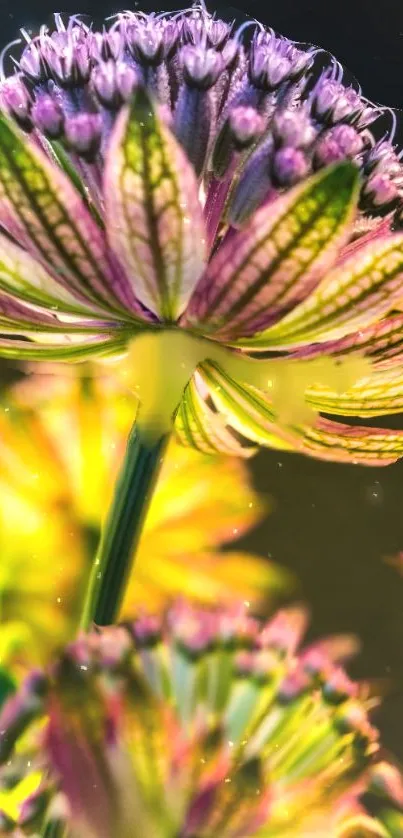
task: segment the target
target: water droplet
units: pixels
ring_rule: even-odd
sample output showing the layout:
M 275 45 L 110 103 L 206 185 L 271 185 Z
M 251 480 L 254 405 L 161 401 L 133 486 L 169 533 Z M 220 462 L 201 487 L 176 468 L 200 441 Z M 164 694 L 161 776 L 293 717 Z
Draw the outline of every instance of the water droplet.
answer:
M 375 481 L 372 485 L 367 488 L 367 498 L 370 503 L 375 506 L 380 505 L 383 501 L 384 494 L 382 487 L 379 481 Z

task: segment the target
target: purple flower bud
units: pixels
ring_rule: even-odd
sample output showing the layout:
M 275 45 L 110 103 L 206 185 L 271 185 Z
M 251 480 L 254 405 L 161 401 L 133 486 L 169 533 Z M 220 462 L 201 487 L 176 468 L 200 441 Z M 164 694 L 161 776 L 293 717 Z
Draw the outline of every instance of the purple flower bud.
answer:
M 206 49 L 201 46 L 192 46 L 188 45 L 181 50 L 180 57 L 186 83 L 190 86 L 202 90 L 207 90 L 214 85 L 223 69 L 224 65 L 221 54 L 213 49 Z
M 360 96 L 353 88 L 346 88 L 341 84 L 324 76 L 319 81 L 314 91 L 312 100 L 313 110 L 316 117 L 329 123 L 334 124 L 340 121 L 354 121 L 360 116 L 364 109 L 364 105 Z
M 126 102 L 130 100 L 135 90 L 139 83 L 139 78 L 134 68 L 122 62 L 116 63 L 116 81 L 117 89 L 123 101 Z
M 272 186 L 269 170 L 272 151 L 272 141 L 270 140 L 255 150 L 245 164 L 238 181 L 231 195 L 228 208 L 228 220 L 234 227 L 240 227 L 248 220 L 253 213 L 264 201 L 268 195 Z
M 31 123 L 29 118 L 30 114 L 32 101 L 29 93 L 22 80 L 21 76 L 16 74 L 3 82 L 0 87 L 0 100 L 2 104 L 17 121 L 24 127 L 29 127 Z
M 32 113 L 32 117 L 35 127 L 49 137 L 53 139 L 57 139 L 63 134 L 64 120 L 64 114 L 62 109 L 58 102 L 49 95 L 44 94 L 39 96 L 33 106 Z
M 369 790 L 395 803 L 403 809 L 403 778 L 398 768 L 391 764 L 386 762 L 381 762 L 373 767 L 371 774 L 371 780 Z
M 310 686 L 310 682 L 308 676 L 302 671 L 298 669 L 286 677 L 281 684 L 278 691 L 278 702 L 282 705 L 286 705 L 299 699 Z
M 169 58 L 177 45 L 181 34 L 181 25 L 179 21 L 163 19 L 160 23 L 163 38 L 164 50 L 164 54 L 166 58 Z
M 163 28 L 155 21 L 150 17 L 146 22 L 138 18 L 135 23 L 127 27 L 126 34 L 126 40 L 128 48 L 130 52 L 136 60 L 147 65 L 156 66 L 163 61 L 165 52 L 164 45 Z
M 205 164 L 209 147 L 211 132 L 212 108 L 209 92 L 193 87 L 183 85 L 180 90 L 174 116 L 173 128 L 176 135 L 198 175 L 202 174 Z
M 265 125 L 265 120 L 253 107 L 243 107 L 242 106 L 231 109 L 228 120 L 230 130 L 235 146 L 240 149 L 246 148 L 254 142 L 263 132 Z
M 25 75 L 32 81 L 37 82 L 44 78 L 46 71 L 45 65 L 39 44 L 33 41 L 24 48 L 19 63 L 21 72 Z
M 261 47 L 255 48 L 251 56 L 250 67 L 250 75 L 252 83 L 261 90 L 273 91 L 289 78 L 291 69 L 291 64 L 287 57 L 276 53 L 267 48 Z
M 358 702 L 353 700 L 342 706 L 335 719 L 334 723 L 337 730 L 344 732 L 357 734 L 359 738 L 368 741 L 375 741 L 377 737 L 375 729 L 370 725 L 366 711 Z
M 239 54 L 239 42 L 235 39 L 230 39 L 224 46 L 221 52 L 221 54 L 225 68 L 228 69 L 232 68 Z
M 102 117 L 98 114 L 85 114 L 83 113 L 66 119 L 65 126 L 65 137 L 68 144 L 75 152 L 87 158 L 92 158 L 98 150 L 102 134 Z
M 356 130 L 355 128 L 349 125 L 337 125 L 328 132 L 332 139 L 336 141 L 338 145 L 344 153 L 346 157 L 354 157 L 362 152 L 364 144 L 364 140 Z
M 375 171 L 390 175 L 392 177 L 397 176 L 401 176 L 402 168 L 399 158 L 397 156 L 391 143 L 387 141 L 380 141 L 373 146 L 365 157 L 363 169 L 366 174 L 370 174 Z
M 137 618 L 135 622 L 130 627 L 133 633 L 138 648 L 153 646 L 162 638 L 162 622 L 161 618 L 155 616 L 145 615 Z
M 51 74 L 61 86 L 80 85 L 86 83 L 89 79 L 91 67 L 90 54 L 90 43 L 81 27 L 76 26 L 66 31 L 59 31 L 43 38 L 42 43 L 42 54 Z
M 99 101 L 107 108 L 116 109 L 125 101 L 129 101 L 138 82 L 138 76 L 135 69 L 123 62 L 116 63 L 112 58 L 109 61 L 98 64 L 93 70 L 91 76 L 91 83 Z
M 291 148 L 285 148 L 276 152 L 272 164 L 272 174 L 274 184 L 281 187 L 289 187 L 299 182 L 302 178 L 306 176 L 309 170 L 309 166 L 306 158 L 302 150 Z
M 330 133 L 321 137 L 315 145 L 313 161 L 316 168 L 324 167 L 340 161 L 344 159 L 346 155 L 335 139 L 333 139 Z
M 207 34 L 208 40 L 211 46 L 217 49 L 223 46 L 231 31 L 231 27 L 223 21 L 218 19 L 210 18 L 207 23 Z
M 107 61 L 110 59 L 118 60 L 122 55 L 124 48 L 124 40 L 122 34 L 119 30 L 115 29 L 116 30 L 91 33 L 89 47 L 90 56 L 97 61 Z
M 323 685 L 323 694 L 326 700 L 332 704 L 340 704 L 350 698 L 358 697 L 358 685 L 352 682 L 341 668 L 334 668 L 326 679 Z
M 399 191 L 396 185 L 386 173 L 380 172 L 373 175 L 368 179 L 364 185 L 363 192 L 364 197 L 369 198 L 374 208 L 387 207 L 392 208 L 399 198 Z
M 274 115 L 272 126 L 273 135 L 275 140 L 279 145 L 290 146 L 296 148 L 305 148 L 311 145 L 316 136 L 316 131 L 312 122 L 306 110 L 300 108 L 297 110 L 284 110 Z
M 316 167 L 326 166 L 331 164 L 348 158 L 352 158 L 361 153 L 364 143 L 363 139 L 354 127 L 348 125 L 340 124 L 326 131 L 319 139 L 314 148 L 314 163 Z

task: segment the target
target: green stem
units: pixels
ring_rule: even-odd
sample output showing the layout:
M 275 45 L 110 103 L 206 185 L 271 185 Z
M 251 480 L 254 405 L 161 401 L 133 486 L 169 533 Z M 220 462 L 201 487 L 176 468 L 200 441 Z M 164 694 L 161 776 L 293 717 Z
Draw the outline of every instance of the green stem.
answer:
M 81 628 L 86 631 L 94 623 L 98 625 L 109 625 L 117 619 L 129 578 L 149 505 L 158 476 L 169 437 L 168 433 L 153 441 L 145 440 L 135 423 L 130 433 L 124 462 L 115 489 L 115 495 L 102 534 L 89 582 L 81 623 Z

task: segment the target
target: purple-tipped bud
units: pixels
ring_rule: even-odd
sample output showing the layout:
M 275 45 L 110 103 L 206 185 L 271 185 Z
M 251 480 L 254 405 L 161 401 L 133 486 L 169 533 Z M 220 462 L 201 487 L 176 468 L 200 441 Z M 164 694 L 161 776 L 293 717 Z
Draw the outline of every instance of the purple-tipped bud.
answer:
M 364 142 L 359 133 L 351 125 L 337 125 L 324 133 L 319 139 L 315 145 L 314 152 L 314 164 L 316 168 L 329 165 L 349 158 L 353 158 L 360 154 L 363 148 Z
M 0 100 L 3 106 L 23 127 L 30 127 L 30 114 L 32 101 L 31 97 L 20 76 L 16 75 L 5 80 L 1 85 L 0 90 Z
M 69 30 L 57 32 L 43 38 L 42 43 L 42 55 L 49 69 L 51 75 L 61 86 L 82 85 L 89 81 L 91 67 L 90 52 L 90 41 L 81 27 L 73 26 Z
M 195 85 L 181 85 L 174 115 L 173 128 L 178 139 L 185 150 L 197 174 L 201 176 L 206 162 L 212 127 L 212 107 L 211 98 L 208 90 L 204 90 Z M 197 49 L 190 46 L 188 49 Z
M 241 151 L 247 148 L 254 143 L 263 132 L 265 125 L 265 119 L 252 107 L 239 106 L 232 109 L 219 134 L 215 143 L 212 158 L 212 163 L 214 175 L 218 178 L 223 178 L 230 166 L 236 151 Z
M 229 115 L 229 127 L 235 147 L 239 149 L 244 149 L 251 145 L 263 132 L 265 125 L 265 120 L 253 107 L 244 107 L 240 106 L 232 109 Z
M 335 668 L 324 682 L 323 687 L 323 694 L 326 700 L 332 704 L 340 704 L 348 699 L 357 697 L 358 693 L 358 686 L 350 680 L 342 668 Z
M 126 34 L 126 40 L 128 48 L 131 54 L 141 63 L 152 66 L 156 66 L 162 62 L 165 54 L 164 45 L 163 28 L 151 19 L 144 21 L 138 19 L 135 24 L 127 27 Z
M 224 66 L 222 57 L 220 53 L 213 49 L 206 49 L 201 46 L 193 46 L 187 45 L 181 51 L 180 58 L 185 80 L 190 87 L 194 87 L 201 90 L 207 90 L 215 84 Z
M 261 90 L 273 91 L 277 88 L 290 77 L 291 68 L 291 64 L 287 57 L 276 53 L 267 48 L 259 47 L 254 50 L 251 57 L 250 68 L 250 75 L 252 83 Z
M 233 38 L 228 41 L 222 49 L 221 54 L 225 68 L 230 69 L 234 65 L 239 54 L 239 44 L 237 40 Z
M 230 198 L 228 209 L 228 219 L 231 224 L 236 227 L 242 226 L 267 197 L 272 186 L 269 169 L 272 152 L 272 144 L 271 139 L 256 149 L 247 161 Z
M 124 48 L 124 42 L 122 34 L 119 30 L 115 29 L 116 30 L 91 33 L 89 50 L 90 50 L 90 57 L 97 61 L 108 61 L 109 59 L 118 60 L 122 55 Z
M 315 88 L 312 101 L 314 115 L 322 120 L 331 124 L 335 124 L 341 121 L 355 121 L 360 117 L 364 110 L 364 105 L 360 96 L 353 88 L 346 88 L 340 83 L 326 77 L 322 77 Z
M 374 208 L 392 208 L 399 199 L 400 194 L 397 186 L 386 173 L 380 172 L 373 175 L 368 179 L 364 185 L 362 193 L 364 198 L 369 199 Z
M 39 44 L 31 41 L 24 49 L 20 58 L 19 63 L 20 69 L 23 74 L 28 77 L 31 81 L 36 82 L 42 81 L 46 74 L 46 69 Z
M 357 702 L 353 700 L 341 707 L 334 719 L 334 723 L 337 730 L 344 733 L 352 733 L 356 735 L 357 739 L 357 744 L 373 742 L 377 740 L 377 731 L 371 725 L 364 707 Z
M 198 612 L 184 603 L 180 603 L 174 607 L 169 615 L 172 633 L 176 643 L 190 655 L 196 657 L 202 654 L 213 645 L 216 638 L 215 623 L 214 616 L 210 614 L 210 619 L 205 620 L 203 612 Z
M 305 156 L 302 150 L 293 148 L 284 148 L 275 153 L 272 163 L 272 174 L 273 182 L 276 186 L 283 187 L 288 187 L 297 183 L 309 173 L 309 165 Z
M 138 648 L 141 648 L 155 645 L 162 638 L 162 622 L 161 618 L 151 615 L 145 615 L 139 617 L 130 627 L 133 633 Z
M 91 81 L 92 87 L 100 103 L 107 108 L 116 109 L 124 102 L 130 100 L 138 83 L 138 76 L 134 68 L 122 62 L 116 62 L 111 59 L 108 61 L 97 65 L 93 70 L 91 76 Z
M 398 768 L 391 764 L 386 762 L 379 762 L 372 770 L 369 791 L 376 793 L 394 803 L 403 809 L 403 778 L 401 773 Z
M 65 135 L 68 145 L 78 154 L 91 159 L 98 150 L 102 134 L 102 117 L 98 114 L 80 114 L 66 119 L 65 126 Z
M 64 122 L 64 114 L 60 104 L 50 96 L 44 94 L 39 96 L 33 106 L 32 113 L 32 119 L 36 128 L 50 138 L 55 139 L 59 138 L 63 134 Z
M 302 670 L 298 669 L 284 679 L 279 688 L 277 700 L 282 705 L 286 705 L 296 700 L 302 696 L 310 686 L 310 681 L 307 675 Z
M 392 177 L 401 177 L 402 167 L 399 159 L 397 156 L 391 143 L 387 141 L 381 141 L 374 145 L 366 155 L 364 162 L 364 170 L 365 174 L 370 174 L 374 172 L 387 174 Z
M 224 45 L 228 38 L 232 28 L 224 21 L 212 18 L 208 19 L 207 32 L 207 37 L 210 45 L 215 48 L 218 49 Z
M 273 119 L 272 128 L 273 134 L 275 141 L 278 145 L 289 146 L 295 148 L 306 148 L 312 144 L 316 136 L 316 131 L 312 122 L 307 112 L 301 108 L 297 110 L 285 110 L 276 114 Z

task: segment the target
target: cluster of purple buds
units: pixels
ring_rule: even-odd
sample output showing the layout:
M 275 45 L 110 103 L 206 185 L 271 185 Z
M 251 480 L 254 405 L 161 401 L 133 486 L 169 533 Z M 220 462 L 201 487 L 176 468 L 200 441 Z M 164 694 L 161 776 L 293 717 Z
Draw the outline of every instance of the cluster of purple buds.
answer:
M 383 111 L 368 102 L 359 91 L 344 83 L 340 66 L 330 55 L 327 68 L 319 68 L 319 50 L 301 47 L 257 23 L 237 28 L 211 15 L 200 5 L 176 14 L 149 14 L 123 11 L 100 32 L 88 26 L 76 16 L 66 22 L 57 14 L 53 31 L 44 26 L 37 35 L 25 36 L 28 41 L 15 61 L 14 72 L 0 81 L 0 104 L 26 131 L 35 133 L 42 144 L 53 143 L 53 154 L 60 148 L 67 154 L 90 190 L 102 171 L 105 147 L 119 109 L 130 100 L 137 86 L 146 86 L 160 104 L 162 114 L 185 149 L 202 183 L 207 216 L 214 234 L 222 221 L 241 226 L 255 209 L 308 176 L 314 170 L 345 159 L 353 160 L 362 173 L 361 212 L 367 216 L 381 216 L 396 210 L 399 217 L 403 201 L 402 167 L 393 145 L 393 137 L 380 136 L 379 123 Z
M 302 609 L 288 609 L 262 625 L 243 606 L 222 610 L 201 610 L 179 602 L 163 618 L 145 615 L 130 624 L 84 635 L 64 650 L 45 675 L 33 674 L 5 705 L 1 715 L 0 782 L 3 788 L 15 786 L 29 771 L 43 773 L 37 789 L 23 802 L 17 822 L 0 811 L 1 834 L 48 835 L 95 834 L 99 837 L 157 834 L 156 825 L 167 828 L 158 834 L 188 837 L 219 834 L 224 838 L 271 836 L 321 834 L 351 838 L 353 828 L 371 823 L 374 833 L 392 837 L 363 807 L 362 795 L 377 793 L 397 814 L 403 805 L 403 784 L 397 768 L 378 759 L 377 733 L 367 716 L 370 702 L 364 686 L 352 682 L 339 663 L 353 651 L 350 637 L 328 638 L 300 650 L 307 617 Z

